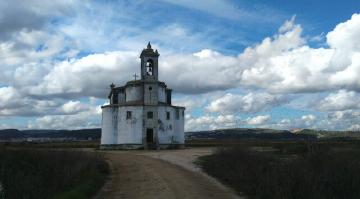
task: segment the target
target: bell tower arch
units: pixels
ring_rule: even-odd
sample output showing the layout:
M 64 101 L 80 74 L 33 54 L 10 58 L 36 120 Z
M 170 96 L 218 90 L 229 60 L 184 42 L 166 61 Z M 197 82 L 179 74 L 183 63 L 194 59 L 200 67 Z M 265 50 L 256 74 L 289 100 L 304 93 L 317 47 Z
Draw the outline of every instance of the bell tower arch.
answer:
M 151 46 L 150 42 L 149 42 L 146 49 L 143 49 L 143 50 L 140 55 L 141 63 L 141 79 L 144 80 L 153 80 L 158 81 L 158 58 L 160 54 L 159 54 L 157 50 L 154 51 Z

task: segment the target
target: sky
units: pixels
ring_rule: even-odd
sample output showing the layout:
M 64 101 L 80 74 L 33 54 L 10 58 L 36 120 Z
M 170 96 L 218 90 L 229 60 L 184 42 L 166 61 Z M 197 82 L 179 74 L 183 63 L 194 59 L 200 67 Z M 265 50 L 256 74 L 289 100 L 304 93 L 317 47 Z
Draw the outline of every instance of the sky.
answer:
M 97 128 L 101 126 L 101 106 L 108 103 L 109 84 L 113 83 L 119 86 L 133 79 L 133 75 L 140 72 L 139 54 L 149 41 L 159 52 L 159 79 L 173 89 L 173 104 L 186 107 L 185 131 L 193 131 L 226 128 L 263 128 L 286 129 L 308 128 L 330 130 L 360 130 L 360 1 L 320 1 L 244 0 L 153 0 L 92 1 L 68 0 L 13 0 L 0 2 L 0 129 L 12 128 L 23 129 L 66 129 Z

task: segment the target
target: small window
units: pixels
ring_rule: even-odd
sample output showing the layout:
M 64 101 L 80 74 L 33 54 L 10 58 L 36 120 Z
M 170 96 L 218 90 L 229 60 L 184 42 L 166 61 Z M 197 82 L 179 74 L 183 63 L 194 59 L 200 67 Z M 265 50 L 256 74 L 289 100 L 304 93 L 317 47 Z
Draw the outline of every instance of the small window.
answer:
M 147 117 L 148 119 L 152 119 L 153 117 L 153 112 L 149 111 L 148 113 L 147 111 Z
M 176 119 L 179 119 L 180 118 L 180 114 L 179 109 L 176 109 Z
M 112 100 L 113 98 L 113 104 L 118 104 L 118 93 L 114 93 L 113 96 Z
M 170 120 L 170 112 L 166 112 L 166 119 L 169 120 Z
M 184 117 L 184 110 L 182 110 L 182 117 Z
M 126 119 L 131 119 L 132 117 L 132 112 L 131 111 L 127 111 L 126 114 Z
M 151 85 L 149 88 L 149 91 L 153 90 L 152 89 Z
M 152 76 L 153 74 L 153 62 L 150 58 L 146 63 L 146 73 L 147 75 Z

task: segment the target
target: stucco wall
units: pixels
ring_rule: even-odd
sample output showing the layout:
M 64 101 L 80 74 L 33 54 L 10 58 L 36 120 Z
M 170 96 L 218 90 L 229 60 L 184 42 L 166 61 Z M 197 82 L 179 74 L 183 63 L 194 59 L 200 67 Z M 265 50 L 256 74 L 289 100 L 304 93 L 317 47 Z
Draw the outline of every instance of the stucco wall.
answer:
M 126 94 L 126 102 L 134 101 L 138 101 L 143 99 L 143 95 L 142 86 L 140 85 L 135 85 L 133 86 L 127 86 L 125 90 Z
M 165 88 L 161 86 L 159 86 L 158 89 L 158 101 L 161 102 L 165 103 L 166 101 L 166 99 Z
M 157 105 L 158 103 L 158 86 L 156 82 L 146 82 L 144 86 L 144 104 L 147 105 Z
M 118 93 L 118 102 L 120 103 L 124 103 L 125 101 L 125 93 Z
M 117 119 L 118 113 L 118 109 L 117 107 L 113 107 L 109 106 L 107 107 L 103 107 L 102 110 L 102 127 L 101 144 L 116 144 L 117 140 L 117 134 L 118 128 L 117 123 L 118 117 Z
M 176 119 L 175 114 L 175 112 L 176 108 L 168 106 L 159 106 L 158 111 L 158 117 L 160 121 L 159 123 L 158 132 L 159 143 L 162 144 L 183 144 L 184 142 L 184 130 L 183 125 L 182 127 L 180 126 L 184 123 L 184 119 L 182 115 L 180 109 L 180 115 L 179 119 Z M 166 112 L 170 112 L 170 118 L 169 121 L 166 117 Z
M 143 121 L 142 117 L 143 115 L 143 107 L 141 106 L 122 106 L 124 107 L 119 107 L 118 126 L 118 131 L 117 144 L 142 144 Z M 126 119 L 126 117 L 127 111 L 131 111 L 131 115 L 132 115 L 131 119 Z
M 174 131 L 176 132 L 174 135 L 176 142 L 178 142 L 180 144 L 184 144 L 184 115 L 183 113 L 184 109 L 179 109 L 179 119 L 177 119 L 175 118 Z M 174 107 L 174 112 L 175 112 L 176 107 L 175 109 Z M 174 117 L 175 117 L 175 115 L 174 113 Z
M 158 130 L 158 135 L 159 143 L 162 144 L 171 144 L 174 138 L 174 127 L 173 129 L 174 123 L 174 119 L 172 116 L 173 112 L 173 108 L 171 107 L 163 106 L 159 106 L 158 109 L 158 117 L 159 121 Z M 170 118 L 168 121 L 166 118 L 166 113 L 167 111 L 170 112 Z

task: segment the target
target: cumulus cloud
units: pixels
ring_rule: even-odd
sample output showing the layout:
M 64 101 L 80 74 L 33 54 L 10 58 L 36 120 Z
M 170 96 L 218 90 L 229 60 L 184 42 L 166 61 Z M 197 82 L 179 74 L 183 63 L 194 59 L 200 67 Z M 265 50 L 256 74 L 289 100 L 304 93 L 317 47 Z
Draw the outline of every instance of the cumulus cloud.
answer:
M 93 120 L 94 115 L 92 114 L 94 113 L 78 113 L 80 114 L 68 115 L 47 115 L 36 119 L 35 122 L 31 122 L 28 124 L 28 128 L 33 129 L 72 129 L 91 128 L 97 128 L 101 125 L 100 122 L 99 117 L 97 117 L 97 120 Z
M 195 118 L 190 116 L 191 115 L 187 115 L 186 118 L 185 130 L 188 131 L 204 130 L 226 128 L 233 128 L 238 126 L 240 121 L 240 118 L 234 115 L 222 115 L 214 116 L 206 115 Z
M 106 98 L 110 83 L 121 85 L 132 79 L 132 75 L 139 72 L 140 65 L 138 56 L 144 40 L 158 34 L 165 36 L 157 40 L 155 46 L 160 46 L 160 80 L 165 82 L 176 92 L 187 94 L 203 94 L 202 100 L 191 97 L 178 99 L 179 105 L 186 105 L 190 110 L 206 107 L 207 114 L 197 118 L 187 116 L 186 129 L 219 128 L 233 127 L 240 124 L 257 125 L 267 124 L 271 119 L 270 115 L 257 116 L 241 121 L 237 113 L 253 113 L 273 108 L 287 102 L 286 95 L 293 93 L 306 94 L 320 92 L 331 93 L 317 103 L 316 110 L 326 112 L 329 117 L 323 118 L 310 114 L 293 120 L 285 119 L 277 122 L 282 125 L 312 127 L 328 125 L 337 128 L 349 128 L 358 122 L 357 109 L 359 109 L 360 73 L 360 47 L 358 36 L 360 32 L 360 14 L 355 14 L 348 20 L 339 24 L 331 31 L 322 35 L 326 37 L 326 47 L 316 48 L 309 46 L 306 37 L 302 37 L 302 27 L 295 23 L 295 17 L 285 22 L 274 36 L 265 38 L 259 43 L 248 47 L 236 56 L 213 50 L 213 46 L 204 40 L 206 35 L 194 32 L 181 24 L 162 24 L 149 28 L 150 36 L 139 27 L 125 28 L 128 24 L 117 25 L 117 29 L 113 32 L 113 26 L 101 25 L 107 21 L 118 21 L 124 22 L 129 13 L 122 13 L 117 19 L 113 13 L 89 24 L 95 29 L 89 28 L 88 15 L 80 12 L 70 20 L 60 22 L 56 21 L 56 17 L 70 14 L 71 8 L 76 5 L 76 1 L 57 1 L 50 3 L 38 3 L 31 0 L 24 3 L 13 1 L 9 3 L 0 3 L 0 24 L 3 30 L 0 34 L 0 90 L 0 116 L 42 116 L 29 125 L 33 128 L 63 128 L 59 126 L 48 126 L 52 123 L 61 122 L 75 128 L 82 126 L 91 126 L 97 122 L 87 123 L 86 118 L 92 120 L 89 114 L 95 114 L 94 105 L 83 103 L 78 99 L 89 97 Z M 244 86 L 250 92 L 242 95 L 232 93 L 232 89 L 237 89 Z M 205 93 L 209 94 L 226 90 L 226 95 L 206 98 Z M 192 51 L 180 49 L 183 43 L 197 45 Z M 196 9 L 203 9 L 204 4 L 198 3 Z M 14 15 L 17 10 L 22 19 Z M 84 9 L 94 9 L 87 4 Z M 109 41 L 103 41 L 105 34 Z M 50 23 L 60 23 L 56 27 Z M 77 126 L 73 121 L 80 122 Z M 340 121 L 345 121 L 341 127 Z M 84 49 L 89 51 L 80 53 Z
M 49 20 L 50 17 L 58 17 L 66 15 L 70 15 L 71 11 L 71 7 L 75 6 L 75 1 L 69 0 L 64 0 L 44 1 L 29 0 L 25 1 L 17 0 L 10 1 L 0 1 L 0 26 L 2 31 L 0 33 L 0 40 L 10 37 L 12 33 L 24 29 L 32 30 L 33 29 L 38 29 L 45 25 Z
M 337 111 L 353 109 L 359 109 L 360 107 L 360 95 L 354 91 L 340 90 L 338 92 L 332 93 L 319 102 L 318 101 L 318 106 L 317 108 L 322 111 Z
M 260 21 L 265 21 L 268 23 L 274 22 L 274 20 L 279 16 L 268 7 L 267 6 L 265 10 L 263 6 L 258 6 L 255 12 L 238 6 L 234 4 L 230 1 L 204 0 L 199 0 L 195 2 L 190 0 L 160 0 L 174 5 L 181 6 L 186 8 L 198 10 L 211 15 L 223 18 L 240 21 L 243 23 L 257 23 Z
M 0 116 L 42 116 L 49 115 L 47 116 L 56 115 L 72 115 L 83 112 L 88 112 L 92 110 L 95 112 L 94 109 L 95 104 L 94 99 L 89 99 L 90 103 L 82 103 L 79 101 L 66 101 L 59 99 L 49 99 L 33 98 L 29 96 L 24 95 L 14 88 L 12 87 L 0 87 Z
M 105 98 L 109 89 L 109 85 L 113 82 L 119 84 L 123 84 L 132 76 L 134 67 L 141 67 L 137 59 L 137 53 L 127 52 L 108 52 L 110 53 L 98 54 L 94 54 L 78 59 L 63 61 L 55 65 L 53 69 L 45 76 L 43 77 L 42 82 L 38 85 L 33 86 L 29 88 L 29 92 L 34 95 L 51 95 L 63 97 L 95 96 Z
M 246 121 L 247 124 L 257 126 L 255 125 L 260 125 L 264 124 L 269 121 L 270 121 L 271 117 L 270 115 L 258 115 L 260 116 L 256 116 L 252 118 L 248 118 Z
M 307 115 L 303 115 L 301 118 L 301 122 L 303 122 L 305 126 L 310 126 L 314 124 L 316 120 L 316 116 L 315 116 L 311 114 Z
M 330 48 L 312 48 L 306 45 L 306 40 L 301 36 L 302 28 L 291 20 L 285 23 L 274 37 L 265 38 L 260 44 L 247 48 L 237 56 L 224 55 L 219 52 L 207 49 L 191 54 L 170 54 L 160 57 L 160 78 L 177 91 L 184 93 L 203 93 L 245 86 L 262 88 L 274 93 L 281 92 L 285 93 L 312 92 L 334 90 L 341 88 L 345 88 L 349 90 L 360 90 L 359 76 L 360 62 L 358 49 L 350 45 L 339 44 L 343 41 L 334 41 L 334 37 L 342 37 L 343 31 L 340 25 L 327 35 Z M 105 96 L 103 91 L 109 83 L 103 80 L 117 81 L 121 84 L 130 78 L 132 73 L 139 71 L 139 64 L 136 58 L 140 52 L 128 51 L 115 51 L 113 52 L 93 54 L 70 62 L 63 62 L 56 64 L 43 81 L 33 92 L 53 94 L 70 93 L 91 96 Z M 344 23 L 351 32 L 356 32 L 360 28 L 356 24 L 360 19 L 360 15 L 354 14 L 352 18 Z M 346 58 L 335 56 L 339 51 L 350 53 Z M 332 69 L 334 61 L 341 61 L 343 67 Z M 98 76 L 92 77 L 92 72 L 97 72 Z M 74 85 L 79 85 L 75 89 Z
M 55 115 L 47 115 L 37 118 L 33 121 L 29 122 L 27 127 L 33 129 L 70 129 L 93 128 L 98 128 L 101 124 L 101 110 L 100 106 L 93 105 L 84 105 L 77 101 L 69 101 L 61 106 L 62 112 L 55 112 Z
M 177 92 L 188 93 L 203 93 L 245 86 L 262 88 L 271 92 L 282 92 L 289 93 L 331 90 L 342 87 L 350 90 L 357 89 L 357 70 L 360 66 L 356 63 L 359 56 L 354 52 L 358 49 L 352 47 L 346 50 L 352 51 L 351 64 L 334 74 L 327 72 L 334 58 L 334 48 L 321 48 L 315 49 L 306 45 L 305 39 L 301 37 L 302 27 L 289 20 L 281 27 L 278 34 L 271 38 L 265 38 L 260 44 L 247 48 L 237 57 L 223 54 L 209 49 L 205 49 L 191 54 L 167 54 L 160 58 L 160 79 L 166 82 Z M 114 82 L 122 84 L 131 78 L 133 73 L 139 71 L 139 62 L 138 58 L 139 52 L 131 51 L 113 51 L 104 53 L 98 53 L 79 58 L 74 58 L 69 61 L 56 62 L 45 76 L 42 72 L 38 74 L 44 75 L 39 85 L 31 85 L 29 89 L 31 94 L 40 95 L 89 96 L 104 97 L 109 83 Z M 340 37 L 342 33 L 337 26 L 329 35 L 330 47 L 344 48 L 349 45 L 341 45 L 331 39 L 335 33 Z M 360 19 L 357 14 L 344 24 L 352 24 Z M 58 53 L 62 48 L 55 49 L 43 55 Z M 351 74 L 347 80 L 340 78 L 347 76 L 341 73 L 349 73 L 351 69 Z M 356 29 L 356 25 L 347 28 Z M 17 73 L 21 72 L 20 68 Z
M 56 64 L 49 73 L 45 75 L 39 85 L 32 85 L 29 89 L 30 93 L 36 95 L 51 95 L 67 97 L 70 96 L 88 96 L 105 97 L 108 85 L 112 82 L 119 84 L 123 84 L 127 81 L 131 80 L 133 74 L 140 71 L 139 52 L 123 51 L 112 52 L 93 54 L 77 59 L 72 59 L 69 61 L 63 61 Z M 204 50 L 194 54 L 181 56 L 175 55 L 170 55 L 163 58 L 160 62 L 160 80 L 164 81 L 172 88 L 178 92 L 189 93 L 202 93 L 235 87 L 237 83 L 235 79 L 232 80 L 227 77 L 232 75 L 230 70 L 236 63 L 236 59 L 232 57 L 227 57 L 213 51 L 208 50 Z M 178 72 L 181 68 L 181 73 Z
M 241 59 L 240 64 L 245 63 L 250 67 L 242 72 L 241 79 L 243 84 L 264 88 L 276 92 L 311 92 L 347 88 L 350 90 L 359 90 L 359 70 L 360 66 L 359 55 L 359 49 L 355 47 L 358 40 L 356 35 L 360 30 L 359 22 L 360 18 L 360 14 L 354 14 L 349 20 L 336 26 L 333 31 L 327 33 L 327 43 L 330 48 L 312 48 L 306 45 L 304 38 L 301 36 L 302 28 L 298 25 L 289 25 L 290 22 L 285 23 L 286 28 L 280 28 L 280 30 L 287 30 L 285 33 L 280 33 L 273 38 L 266 38 L 257 46 L 248 48 L 240 55 Z
M 54 110 L 60 103 L 53 100 L 41 99 L 35 99 L 25 96 L 18 92 L 15 88 L 11 87 L 0 87 L 0 116 L 31 116 L 45 114 L 52 110 Z
M 272 95 L 268 93 L 253 93 L 251 92 L 245 95 L 237 95 L 229 93 L 211 102 L 206 108 L 208 111 L 221 113 L 232 114 L 240 112 L 245 112 L 250 113 L 255 112 L 262 111 L 266 109 L 274 107 L 285 101 L 284 97 L 277 95 Z
M 88 107 L 80 102 L 81 101 L 69 101 L 61 106 L 58 110 L 59 110 L 59 113 L 68 114 L 73 114 L 81 112 L 86 110 L 90 107 Z

